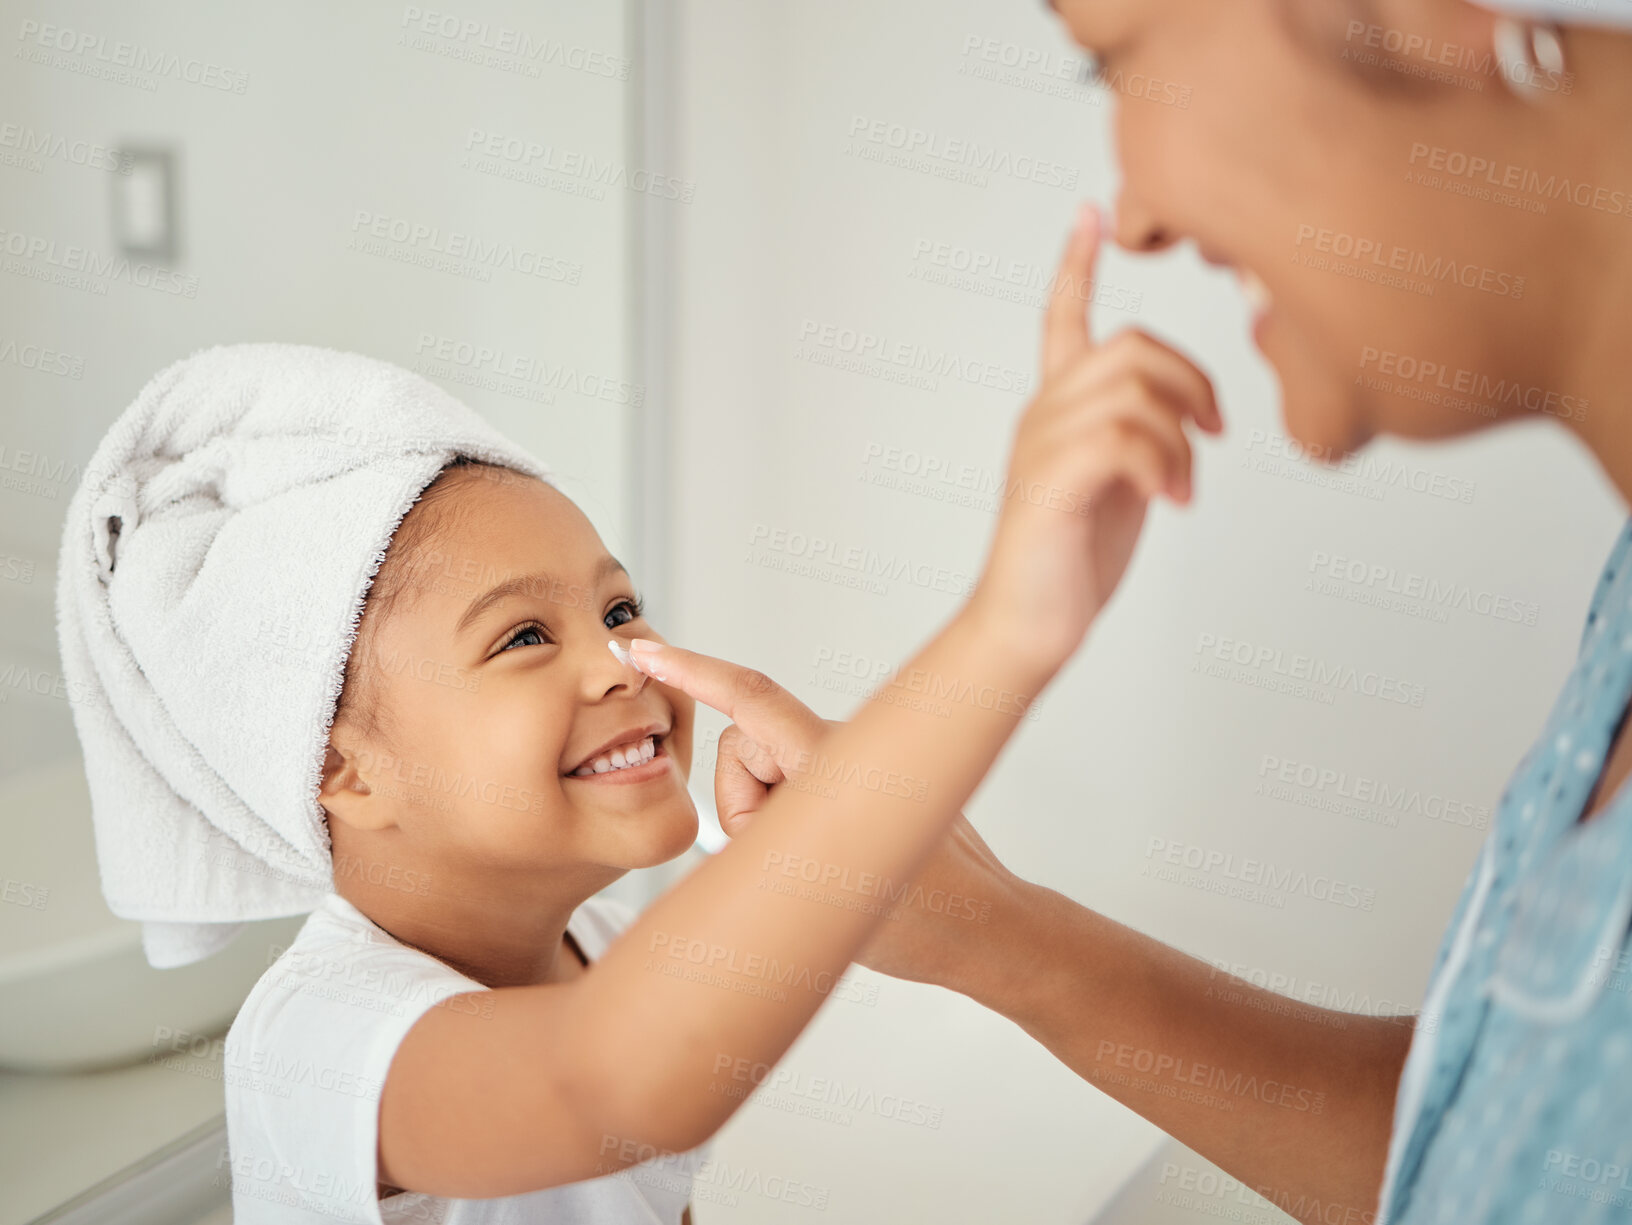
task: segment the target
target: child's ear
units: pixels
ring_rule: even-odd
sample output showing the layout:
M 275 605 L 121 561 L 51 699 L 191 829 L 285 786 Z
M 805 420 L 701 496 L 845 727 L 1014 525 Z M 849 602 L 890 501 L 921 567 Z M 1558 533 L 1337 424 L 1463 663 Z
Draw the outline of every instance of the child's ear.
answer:
M 385 828 L 395 824 L 394 814 L 382 798 L 374 795 L 360 769 L 360 755 L 346 749 L 337 748 L 332 741 L 327 747 L 319 791 L 320 803 L 331 821 L 336 819 L 354 828 L 374 830 Z
M 350 757 L 341 753 L 332 743 L 327 746 L 320 793 L 325 794 L 332 790 L 345 789 L 358 791 L 364 794 L 370 794 L 369 788 L 357 770 L 355 763 Z

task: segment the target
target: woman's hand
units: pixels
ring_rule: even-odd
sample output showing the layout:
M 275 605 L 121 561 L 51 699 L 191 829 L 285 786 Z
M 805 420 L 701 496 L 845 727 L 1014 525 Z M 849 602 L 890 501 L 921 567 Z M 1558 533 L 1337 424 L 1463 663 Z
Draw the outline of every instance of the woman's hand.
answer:
M 715 806 L 723 831 L 734 838 L 748 828 L 775 788 L 820 775 L 821 741 L 840 721 L 822 719 L 786 690 L 760 672 L 671 645 L 664 648 L 664 683 L 676 686 L 703 703 L 730 712 L 735 720 L 720 734 L 715 771 Z M 946 985 L 952 981 L 964 944 L 986 924 L 999 899 L 1017 883 L 961 813 L 914 880 L 876 882 L 858 892 L 853 882 L 845 897 L 850 904 L 875 904 L 892 912 L 855 960 L 892 977 Z M 821 880 L 804 881 L 798 865 L 785 862 L 768 868 L 766 884 L 821 889 Z
M 871 897 L 856 898 L 858 904 L 871 900 L 891 913 L 855 960 L 862 965 L 893 977 L 947 986 L 953 983 L 964 943 L 988 923 L 1000 897 L 1020 881 L 1000 861 L 961 812 L 914 880 L 875 882 Z M 817 743 L 839 721 L 818 719 L 817 739 L 788 751 L 789 746 L 759 743 L 734 722 L 720 735 L 715 772 L 716 807 L 723 831 L 733 837 L 745 830 L 776 787 L 787 783 L 791 773 L 782 763 L 819 760 Z M 821 880 L 804 881 L 797 865 L 782 864 L 783 883 L 820 890 Z M 790 693 L 785 700 L 798 703 Z
M 1101 226 L 1097 209 L 1085 206 L 1062 258 L 1045 319 L 1039 392 L 1023 413 L 1014 438 L 1005 481 L 1005 498 L 984 569 L 969 604 L 1004 642 L 1024 643 L 1036 668 L 1048 676 L 1077 649 L 1087 629 L 1119 584 L 1141 529 L 1148 499 L 1162 493 L 1183 505 L 1191 499 L 1193 453 L 1182 422 L 1189 417 L 1208 432 L 1221 432 L 1222 422 L 1210 382 L 1191 361 L 1144 332 L 1129 329 L 1098 345 L 1088 335 L 1085 302 L 1090 300 Z

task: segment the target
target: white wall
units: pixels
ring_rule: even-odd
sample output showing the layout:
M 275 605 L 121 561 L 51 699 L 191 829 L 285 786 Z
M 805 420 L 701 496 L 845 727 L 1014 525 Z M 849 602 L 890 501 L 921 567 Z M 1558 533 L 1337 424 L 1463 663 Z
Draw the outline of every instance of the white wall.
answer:
M 1256 794 L 1266 757 L 1334 772 L 1488 820 L 1510 773 L 1541 724 L 1573 658 L 1592 584 L 1621 522 L 1617 501 L 1583 452 L 1539 421 L 1450 447 L 1373 444 L 1357 491 L 1320 486 L 1318 465 L 1297 460 L 1248 467 L 1281 439 L 1277 383 L 1250 344 L 1235 284 L 1184 250 L 1153 259 L 1104 253 L 1098 332 L 1139 325 L 1191 354 L 1216 380 L 1228 432 L 1198 441 L 1197 500 L 1187 511 L 1156 503 L 1122 590 L 973 798 L 968 815 L 1012 868 L 1190 952 L 1286 979 L 1290 993 L 1361 1011 L 1417 1008 L 1439 937 L 1483 834 L 1412 808 L 1364 807 L 1354 816 L 1310 806 L 1323 792 L 1293 786 L 1291 801 Z M 861 479 L 890 475 L 866 457 L 896 447 L 1001 480 L 1011 428 L 1026 398 L 943 376 L 932 391 L 822 364 L 800 340 L 807 320 L 1032 374 L 1041 322 L 1037 307 L 932 281 L 936 243 L 1047 281 L 1079 198 L 1115 201 L 1109 101 L 1053 75 L 1075 51 L 1042 4 L 999 0 L 913 0 L 793 5 L 714 0 L 678 5 L 677 168 L 698 183 L 696 203 L 678 212 L 676 339 L 676 641 L 766 670 L 828 718 L 853 712 L 868 688 L 830 689 L 821 653 L 850 652 L 887 665 L 903 662 L 957 607 L 958 595 L 895 581 L 883 595 L 761 564 L 795 558 L 751 545 L 755 531 L 783 529 L 972 574 L 985 553 L 992 513 Z M 1083 1221 L 1156 1139 L 1152 1129 L 1063 1070 L 1018 1031 L 960 1001 L 862 973 L 858 981 L 883 985 L 876 1008 L 829 1003 L 784 1066 L 919 1094 L 946 1107 L 941 1131 L 824 1123 L 750 1106 L 721 1138 L 730 1152 L 827 1183 L 844 1219 Z M 1275 906 L 1146 876 L 1152 838 L 1262 861 L 1371 892 L 1369 910 L 1286 893 Z M 1454 608 L 1434 620 L 1305 589 L 1317 554 L 1351 558 L 1535 607 L 1534 626 Z M 1420 686 L 1420 709 L 1338 688 L 1326 703 L 1195 672 L 1201 642 L 1230 639 Z M 878 120 L 1076 169 L 1074 191 L 994 172 L 982 186 L 864 158 L 852 127 Z M 808 1220 L 795 1210 L 759 1201 L 720 1213 L 720 1220 Z M 1471 491 L 1468 502 L 1412 490 L 1436 479 Z M 1041 66 L 995 81 L 979 73 L 1022 58 Z
M 632 535 L 641 493 L 630 463 L 645 393 L 630 341 L 628 238 L 640 192 L 592 183 L 589 196 L 487 172 L 486 166 L 539 171 L 549 155 L 471 162 L 472 129 L 633 171 L 645 168 L 631 152 L 629 59 L 621 4 L 536 6 L 510 0 L 455 7 L 386 3 L 128 7 L 96 0 L 47 6 L 0 4 L 7 68 L 0 83 L 0 339 L 0 357 L 0 473 L 68 473 L 27 487 L 0 481 L 0 663 L 56 669 L 50 595 L 62 518 L 76 475 L 107 426 L 160 367 L 211 343 L 273 339 L 351 349 L 424 371 L 558 470 L 565 490 L 589 513 L 614 553 L 638 570 L 641 541 Z M 110 222 L 111 174 L 72 159 L 129 142 L 178 150 L 180 242 L 172 272 L 197 287 L 191 297 L 135 285 L 147 273 L 95 277 L 92 289 L 45 281 L 77 245 L 100 259 L 118 258 Z M 0 770 L 74 750 L 66 703 L 18 691 L 0 707 Z M 486 264 L 468 258 L 452 272 L 411 261 L 452 245 L 455 235 L 513 253 Z M 65 375 L 39 371 L 8 355 L 44 349 L 66 354 Z M 511 359 L 530 359 L 541 379 L 476 381 Z M 127 83 L 104 76 L 132 53 L 158 68 Z M 436 360 L 439 344 L 495 351 L 487 362 Z M 413 13 L 449 16 L 451 36 L 427 31 Z M 13 254 L 34 238 L 56 243 L 55 256 Z M 582 394 L 576 376 L 594 376 L 614 398 Z M 417 225 L 438 235 L 392 241 Z M 29 561 L 32 580 L 6 579 Z M 585 185 L 567 172 L 551 182 Z

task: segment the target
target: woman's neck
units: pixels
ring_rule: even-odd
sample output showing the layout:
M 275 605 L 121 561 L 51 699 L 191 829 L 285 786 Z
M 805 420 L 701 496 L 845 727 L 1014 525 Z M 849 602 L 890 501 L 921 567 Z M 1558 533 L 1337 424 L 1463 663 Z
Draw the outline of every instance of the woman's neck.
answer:
M 1583 413 L 1565 422 L 1590 450 L 1626 507 L 1632 507 L 1632 215 L 1632 134 L 1622 121 L 1632 103 L 1632 36 L 1580 27 L 1569 31 L 1569 55 L 1576 91 L 1566 120 L 1571 136 L 1553 158 L 1569 157 L 1578 181 L 1626 191 L 1622 211 L 1566 208 L 1572 223 L 1555 256 L 1555 275 L 1570 282 L 1570 291 L 1557 302 L 1558 317 L 1549 328 L 1537 327 L 1537 336 L 1551 334 L 1558 342 L 1559 389 L 1588 399 Z

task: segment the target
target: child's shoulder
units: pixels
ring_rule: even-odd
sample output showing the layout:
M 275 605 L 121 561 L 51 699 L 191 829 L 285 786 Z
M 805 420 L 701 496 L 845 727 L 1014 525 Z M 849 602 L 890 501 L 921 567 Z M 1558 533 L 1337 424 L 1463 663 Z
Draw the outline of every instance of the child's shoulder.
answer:
M 337 894 L 329 894 L 309 916 L 287 948 L 269 947 L 269 965 L 246 997 L 226 1037 L 229 1058 L 235 1047 L 266 1040 L 272 1030 L 287 1038 L 292 1030 L 307 1032 L 308 1037 L 369 1028 L 404 1030 L 429 1006 L 455 994 L 488 989 L 437 959 L 395 940 Z

